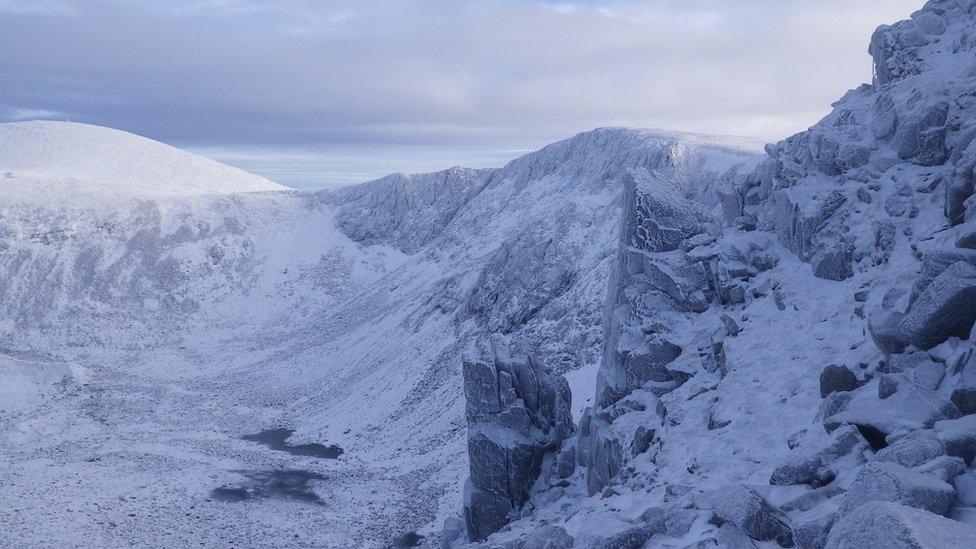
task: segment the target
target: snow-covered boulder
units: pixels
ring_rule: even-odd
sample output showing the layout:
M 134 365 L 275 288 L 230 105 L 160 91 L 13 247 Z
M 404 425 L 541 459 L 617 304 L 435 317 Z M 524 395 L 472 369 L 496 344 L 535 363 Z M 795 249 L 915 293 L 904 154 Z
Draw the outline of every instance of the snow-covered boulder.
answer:
M 938 393 L 908 383 L 899 385 L 894 393 L 889 395 L 879 394 L 882 380 L 876 379 L 854 392 L 851 400 L 838 411 L 823 420 L 825 427 L 830 431 L 846 423 L 857 426 L 875 449 L 880 449 L 887 445 L 886 437 L 891 434 L 913 430 L 931 428 L 936 421 L 956 418 L 960 415 L 958 409 L 947 399 Z
M 906 341 L 922 349 L 929 349 L 952 337 L 968 338 L 976 320 L 976 267 L 966 262 L 960 261 L 950 265 L 941 273 L 920 293 L 906 313 L 899 327 L 901 333 Z
M 962 458 L 967 463 L 971 463 L 976 456 L 976 413 L 956 419 L 949 419 L 936 422 L 934 426 L 935 433 L 944 444 L 948 455 Z
M 891 462 L 909 468 L 913 468 L 939 456 L 947 455 L 944 443 L 936 437 L 932 431 L 915 431 L 899 439 L 895 442 L 879 451 L 876 456 L 876 460 L 880 462 Z
M 946 514 L 955 499 L 955 492 L 952 486 L 933 476 L 916 472 L 895 463 L 873 462 L 863 466 L 842 501 L 839 511 L 841 516 L 851 513 L 863 504 L 873 501 L 888 501 L 922 509 L 939 514 Z
M 747 533 L 751 538 L 762 541 L 774 541 L 783 547 L 790 547 L 794 546 L 793 535 L 788 517 L 782 511 L 771 504 L 754 490 L 742 485 L 737 485 L 723 489 L 719 496 L 715 509 L 715 513 L 720 519 L 733 523 Z
M 951 520 L 924 510 L 890 502 L 874 501 L 861 506 L 840 519 L 831 530 L 825 546 L 829 549 L 969 549 L 976 538 L 976 526 Z

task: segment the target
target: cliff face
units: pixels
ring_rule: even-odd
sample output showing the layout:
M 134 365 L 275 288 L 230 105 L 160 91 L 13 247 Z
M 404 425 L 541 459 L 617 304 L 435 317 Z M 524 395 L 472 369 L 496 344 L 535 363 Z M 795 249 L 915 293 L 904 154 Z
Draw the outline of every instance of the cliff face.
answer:
M 973 196 L 976 159 L 976 4 L 970 0 L 932 1 L 906 21 L 879 28 L 869 44 L 875 67 L 873 81 L 845 94 L 826 118 L 808 130 L 766 148 L 767 158 L 751 173 L 740 174 L 695 200 L 686 200 L 636 172 L 628 179 L 604 318 L 604 348 L 592 409 L 581 415 L 576 434 L 547 462 L 529 505 L 534 511 L 488 541 L 530 547 L 704 546 L 748 547 L 762 541 L 799 547 L 924 546 L 935 524 L 946 547 L 966 547 L 976 536 L 972 491 L 973 444 L 976 296 L 976 200 Z M 575 470 L 567 475 L 564 456 L 574 456 Z

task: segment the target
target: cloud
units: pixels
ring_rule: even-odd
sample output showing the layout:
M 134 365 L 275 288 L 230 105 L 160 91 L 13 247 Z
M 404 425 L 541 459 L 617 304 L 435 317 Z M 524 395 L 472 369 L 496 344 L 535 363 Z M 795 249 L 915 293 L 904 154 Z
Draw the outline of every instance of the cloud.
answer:
M 395 149 L 440 148 L 446 155 L 424 156 L 477 160 L 473 151 L 523 150 L 597 126 L 622 125 L 780 138 L 814 123 L 845 90 L 871 78 L 866 46 L 874 26 L 906 17 L 921 0 L 846 1 L 743 0 L 575 2 L 512 0 L 338 0 L 333 2 L 232 0 L 80 0 L 67 11 L 24 9 L 36 3 L 0 0 L 0 74 L 0 113 L 41 112 L 121 128 L 183 146 L 224 150 L 321 152 L 323 159 L 336 158 L 337 151 L 377 149 L 377 159 Z M 395 155 L 408 171 L 429 163 Z M 261 166 L 271 161 L 261 152 Z

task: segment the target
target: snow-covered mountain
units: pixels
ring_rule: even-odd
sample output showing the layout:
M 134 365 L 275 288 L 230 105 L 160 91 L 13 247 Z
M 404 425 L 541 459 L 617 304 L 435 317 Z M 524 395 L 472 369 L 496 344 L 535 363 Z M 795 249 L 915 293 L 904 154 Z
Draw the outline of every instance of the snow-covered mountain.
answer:
M 822 122 L 759 153 L 747 140 L 627 129 L 599 129 L 572 137 L 495 169 L 397 175 L 335 191 L 302 193 L 122 132 L 69 123 L 0 124 L 0 531 L 13 547 L 57 546 L 370 547 L 436 546 L 539 547 L 972 547 L 976 541 L 976 358 L 972 332 L 976 316 L 976 1 L 936 0 L 901 24 L 880 28 L 870 40 L 875 80 L 847 93 Z
M 0 265 L 4 378 L 18 397 L 2 408 L 4 456 L 0 500 L 25 502 L 1 514 L 4 530 L 25 545 L 54 542 L 63 545 L 186 544 L 202 539 L 215 546 L 270 545 L 383 546 L 416 529 L 432 544 L 444 519 L 457 513 L 467 469 L 460 355 L 474 341 L 491 334 L 532 342 L 542 365 L 555 372 L 570 372 L 581 396 L 590 393 L 603 344 L 603 305 L 621 217 L 624 183 L 638 177 L 663 183 L 673 192 L 697 200 L 758 163 L 755 147 L 736 140 L 621 129 L 595 130 L 558 143 L 495 170 L 453 169 L 429 175 L 397 175 L 335 192 L 299 193 L 228 178 L 199 193 L 180 193 L 184 181 L 207 182 L 218 168 L 190 157 L 181 165 L 162 147 L 120 132 L 70 124 L 48 123 L 4 130 L 4 151 L 27 151 L 40 142 L 87 141 L 86 163 L 108 170 L 120 149 L 141 172 L 126 174 L 122 185 L 88 167 L 71 178 L 55 169 L 69 160 L 0 163 L 18 181 L 29 164 L 54 187 L 69 179 L 83 200 L 24 193 L 22 184 L 0 189 L 18 198 L 3 208 Z M 237 504 L 215 500 L 211 490 L 255 482 L 255 475 L 294 469 L 326 477 L 308 485 L 324 507 L 273 497 Z M 272 428 L 294 429 L 290 442 L 334 443 L 344 450 L 337 461 L 294 456 L 239 437 Z M 110 203 L 101 199 L 102 188 L 115 187 Z M 39 153 L 9 153 L 13 159 L 42 157 Z
M 5 205 L 17 200 L 58 203 L 85 199 L 101 203 L 115 198 L 207 195 L 282 190 L 287 188 L 260 177 L 166 145 L 119 130 L 77 123 L 35 121 L 0 124 L 0 163 L 3 167 L 3 195 Z

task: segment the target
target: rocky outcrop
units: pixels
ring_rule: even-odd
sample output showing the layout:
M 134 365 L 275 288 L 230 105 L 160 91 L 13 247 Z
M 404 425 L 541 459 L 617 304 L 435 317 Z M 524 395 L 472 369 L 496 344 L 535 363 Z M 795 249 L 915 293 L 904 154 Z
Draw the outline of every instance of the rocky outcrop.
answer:
M 667 368 L 684 350 L 668 339 L 667 329 L 644 337 L 643 324 L 647 318 L 667 316 L 668 312 L 707 308 L 705 271 L 699 265 L 677 270 L 666 262 L 658 260 L 655 254 L 677 250 L 683 240 L 705 231 L 705 217 L 699 207 L 648 174 L 635 173 L 624 180 L 623 209 L 617 258 L 608 291 L 607 314 L 604 321 L 605 338 L 604 353 L 597 384 L 597 403 L 601 406 L 610 406 L 622 396 L 642 387 L 645 382 L 668 383 L 677 381 Z
M 563 378 L 549 376 L 525 349 L 517 344 L 511 347 L 499 338 L 476 341 L 465 355 L 463 362 L 470 474 L 465 490 L 464 514 L 469 538 L 473 540 L 484 539 L 516 517 L 529 498 L 531 488 L 540 474 L 544 454 L 553 450 L 572 433 L 572 420 L 569 408 L 571 400 L 568 386 Z

